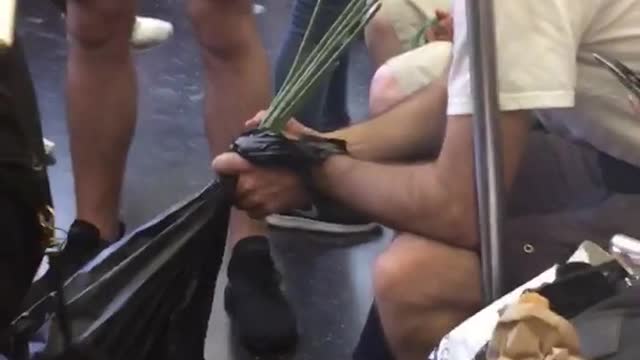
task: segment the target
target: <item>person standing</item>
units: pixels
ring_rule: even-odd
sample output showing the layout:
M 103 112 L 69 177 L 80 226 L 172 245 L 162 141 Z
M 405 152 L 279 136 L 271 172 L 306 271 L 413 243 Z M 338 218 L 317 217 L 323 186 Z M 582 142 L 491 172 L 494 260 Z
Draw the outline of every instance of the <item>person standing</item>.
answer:
M 120 199 L 128 152 L 135 128 L 137 104 L 136 76 L 130 40 L 136 25 L 134 0 L 66 0 L 66 18 L 69 47 L 67 70 L 67 103 L 71 153 L 75 186 L 77 215 L 68 232 L 67 247 L 62 258 L 64 275 L 70 275 L 102 249 L 123 236 L 123 226 L 119 219 Z M 258 35 L 252 2 L 248 0 L 188 0 L 187 6 L 202 53 L 205 75 L 205 127 L 212 155 L 224 152 L 234 138 L 242 132 L 244 121 L 260 109 L 268 105 L 270 94 L 267 57 Z M 225 304 L 238 335 L 246 347 L 257 352 L 271 352 L 290 348 L 297 342 L 296 318 L 280 287 L 280 277 L 271 257 L 265 223 L 250 218 L 245 212 L 232 210 L 227 244 L 233 248 L 228 270 L 229 284 L 226 291 Z

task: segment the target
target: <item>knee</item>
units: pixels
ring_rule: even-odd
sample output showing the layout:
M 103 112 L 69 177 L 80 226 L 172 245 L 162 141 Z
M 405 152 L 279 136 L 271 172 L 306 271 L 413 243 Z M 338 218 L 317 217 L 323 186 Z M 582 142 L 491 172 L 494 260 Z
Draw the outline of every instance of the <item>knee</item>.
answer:
M 392 245 L 389 249 L 380 255 L 376 260 L 373 271 L 374 277 L 374 289 L 376 300 L 388 305 L 399 306 L 409 306 L 430 307 L 436 303 L 436 290 L 439 287 L 428 285 L 433 279 L 426 275 L 435 273 L 439 270 L 430 268 L 435 262 L 429 261 L 427 252 L 420 254 L 419 260 L 409 248 L 401 247 Z M 394 243 L 398 243 L 407 239 L 413 241 L 416 236 L 409 234 L 403 234 L 394 239 Z M 416 279 L 421 279 L 419 284 L 414 283 Z M 433 288 L 434 294 L 428 294 Z
M 67 29 L 70 39 L 78 46 L 85 49 L 90 49 L 103 48 L 110 45 L 114 45 L 128 48 L 128 43 L 134 23 L 134 10 L 133 2 L 129 1 L 115 0 L 98 0 L 86 1 L 72 0 L 68 2 L 68 8 Z
M 252 9 L 252 2 L 245 0 L 189 0 L 187 11 L 192 22 L 198 41 L 207 53 L 220 60 L 224 60 L 236 57 L 259 41 L 255 28 L 255 22 Z
M 404 265 L 397 260 L 399 260 L 397 256 L 388 252 L 384 252 L 375 260 L 373 272 L 374 294 L 377 301 L 384 301 L 395 300 L 396 296 L 396 291 L 402 284 L 401 280 L 406 269 Z
M 395 37 L 396 33 L 395 29 L 391 20 L 388 16 L 384 16 L 384 12 L 379 12 L 368 24 L 365 29 L 365 37 L 366 43 L 368 47 L 377 42 L 384 42 L 391 37 Z
M 369 110 L 372 115 L 376 115 L 386 111 L 390 108 L 398 103 L 406 97 L 406 93 L 403 90 L 397 77 L 389 65 L 385 64 L 377 70 L 373 77 L 370 88 Z

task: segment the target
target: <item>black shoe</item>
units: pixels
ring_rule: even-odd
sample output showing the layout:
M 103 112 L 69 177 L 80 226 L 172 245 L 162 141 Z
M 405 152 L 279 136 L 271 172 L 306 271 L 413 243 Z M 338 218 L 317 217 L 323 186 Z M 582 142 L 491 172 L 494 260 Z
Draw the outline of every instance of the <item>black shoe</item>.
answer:
M 100 235 L 100 231 L 93 224 L 80 220 L 75 220 L 68 231 L 66 244 L 61 254 L 55 256 L 55 265 L 61 275 L 63 281 L 69 278 L 84 266 L 88 262 L 96 256 L 111 243 L 102 239 Z M 124 225 L 120 222 L 120 234 L 119 238 L 125 233 Z
M 298 335 L 295 314 L 280 288 L 280 276 L 273 263 L 270 253 L 267 237 L 251 237 L 242 240 L 236 245 L 233 251 L 228 270 L 229 283 L 225 291 L 225 308 L 231 320 L 233 331 L 245 348 L 256 355 L 266 355 L 279 354 L 290 351 L 297 345 Z
M 360 338 L 354 351 L 353 360 L 393 360 L 394 358 L 387 342 L 375 302 L 370 309 L 369 315 L 360 336 Z
M 286 213 L 268 216 L 266 220 L 269 225 L 280 228 L 301 230 L 334 234 L 352 234 L 369 232 L 378 229 L 378 225 L 344 207 L 338 205 L 331 201 L 319 199 L 308 209 L 299 209 Z

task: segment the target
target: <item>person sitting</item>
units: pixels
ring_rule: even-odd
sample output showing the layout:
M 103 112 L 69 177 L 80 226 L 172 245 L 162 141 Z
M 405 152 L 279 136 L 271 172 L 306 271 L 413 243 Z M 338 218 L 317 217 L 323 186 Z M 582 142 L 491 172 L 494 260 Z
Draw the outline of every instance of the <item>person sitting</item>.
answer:
M 370 57 L 376 69 L 370 87 L 370 107 L 373 114 L 378 114 L 397 104 L 400 99 L 409 96 L 428 84 L 435 78 L 440 77 L 445 70 L 450 59 L 452 35 L 452 22 L 450 14 L 451 0 L 384 0 L 380 10 L 365 29 L 365 38 Z
M 452 0 L 382 0 L 382 7 L 365 28 L 365 42 L 371 59 L 377 69 L 392 58 L 416 49 L 429 42 L 424 36 L 429 26 L 435 20 L 448 17 L 451 6 Z
M 213 167 L 218 174 L 237 176 L 235 204 L 256 219 L 308 205 L 318 192 L 397 231 L 394 241 L 377 260 L 373 272 L 376 302 L 385 335 L 397 360 L 423 359 L 442 337 L 481 306 L 481 291 L 478 229 L 474 183 L 473 104 L 470 75 L 470 41 L 467 31 L 467 11 L 464 0 L 453 0 L 454 35 L 450 70 L 395 106 L 365 122 L 333 133 L 321 134 L 292 121 L 286 130 L 289 137 L 311 134 L 346 140 L 349 155 L 334 155 L 312 169 L 311 179 L 285 169 L 255 166 L 235 153 L 226 153 L 214 158 Z M 496 120 L 502 135 L 503 174 L 509 197 L 509 217 L 505 231 L 505 282 L 510 289 L 570 254 L 581 241 L 588 239 L 605 244 L 613 233 L 640 235 L 640 225 L 633 215 L 640 210 L 640 181 L 624 182 L 640 174 L 640 124 L 629 105 L 624 87 L 593 60 L 592 51 L 610 55 L 636 68 L 640 66 L 640 54 L 633 50 L 640 44 L 640 0 L 622 0 L 614 2 L 557 0 L 543 2 L 532 0 L 495 0 L 500 115 Z M 537 118 L 546 131 L 534 131 Z M 247 124 L 254 127 L 258 117 Z

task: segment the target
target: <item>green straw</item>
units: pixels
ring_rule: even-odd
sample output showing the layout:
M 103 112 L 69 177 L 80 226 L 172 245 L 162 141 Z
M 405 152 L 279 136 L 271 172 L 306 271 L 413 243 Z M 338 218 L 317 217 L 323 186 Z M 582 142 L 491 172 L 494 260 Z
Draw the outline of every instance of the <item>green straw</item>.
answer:
M 353 26 L 353 12 L 345 11 L 342 17 L 338 19 L 332 28 L 322 40 L 307 57 L 307 61 L 300 67 L 300 72 L 296 72 L 292 78 L 291 82 L 282 90 L 281 96 L 277 100 L 272 112 L 270 121 L 264 124 L 271 129 L 273 119 L 279 119 L 283 116 L 280 112 L 283 106 L 286 106 L 291 96 L 295 96 L 297 89 L 309 79 L 307 78 L 317 72 L 319 67 L 326 63 L 331 54 L 335 52 L 337 47 L 342 40 L 346 37 Z
M 310 19 L 309 25 L 306 30 L 301 43 L 299 47 L 295 58 L 291 68 L 285 79 L 281 88 L 285 88 L 289 83 L 291 78 L 297 71 L 300 65 L 300 63 L 303 57 L 307 58 L 304 54 L 307 45 L 309 36 L 315 23 L 316 17 L 319 9 L 322 4 L 323 0 L 318 0 L 315 6 Z
M 425 38 L 425 32 L 429 29 L 433 27 L 438 25 L 439 21 L 437 17 L 426 20 L 414 37 L 413 41 L 411 43 L 412 48 L 417 48 L 428 43 L 428 42 Z
M 285 83 L 273 101 L 267 115 L 263 121 L 262 127 L 271 128 L 272 123 L 279 117 L 279 109 L 286 103 L 286 99 L 300 79 L 300 76 L 310 70 L 313 70 L 313 64 L 320 56 L 320 52 L 330 46 L 330 42 L 334 40 L 337 32 L 343 29 L 350 14 L 357 9 L 357 5 L 363 0 L 356 0 L 349 3 L 345 9 L 318 44 L 309 54 L 304 55 L 304 63 L 290 70 Z M 305 37 L 301 49 L 307 47 L 308 36 Z M 305 33 L 307 35 L 313 30 L 310 25 Z M 318 9 L 320 4 L 318 4 L 314 10 Z
M 282 87 L 275 97 L 261 122 L 260 127 L 276 132 L 281 132 L 294 111 L 320 82 L 341 55 L 353 41 L 375 14 L 381 6 L 379 1 L 369 4 L 364 0 L 354 0 L 350 2 L 342 13 L 314 48 L 308 53 L 309 35 L 313 29 L 316 17 L 321 0 L 320 0 L 315 8 L 292 67 L 286 78 Z
M 361 23 L 354 32 L 351 33 L 329 59 L 329 60 L 325 62 L 319 70 L 309 78 L 302 82 L 300 87 L 296 87 L 292 94 L 292 99 L 287 103 L 285 108 L 281 114 L 281 118 L 285 120 L 282 124 L 274 124 L 274 130 L 281 131 L 285 126 L 287 121 L 302 103 L 302 100 L 306 98 L 315 87 L 322 79 L 322 78 L 335 63 L 342 53 L 357 36 L 359 32 L 363 29 L 366 24 L 375 14 L 380 8 L 380 3 L 371 8 L 366 21 Z

